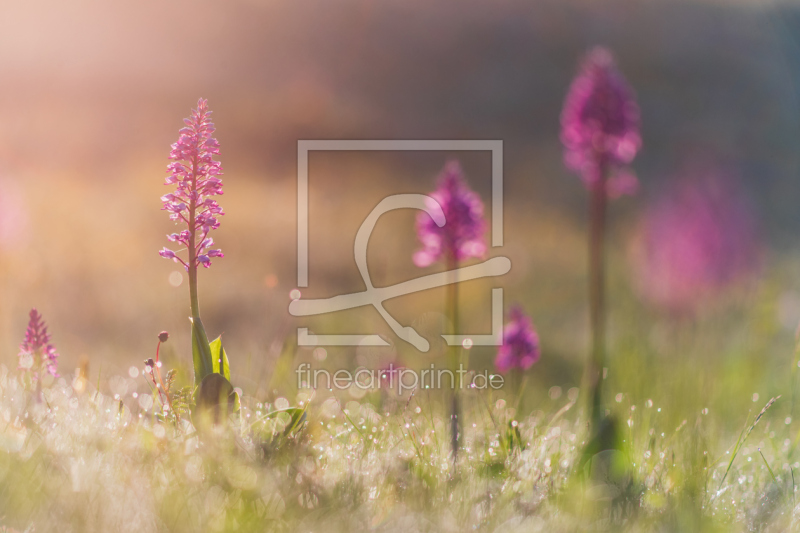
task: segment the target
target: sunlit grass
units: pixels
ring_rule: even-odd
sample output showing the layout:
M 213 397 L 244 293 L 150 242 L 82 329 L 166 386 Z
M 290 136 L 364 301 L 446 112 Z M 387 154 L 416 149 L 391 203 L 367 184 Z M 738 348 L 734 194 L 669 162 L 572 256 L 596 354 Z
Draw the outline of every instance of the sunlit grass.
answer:
M 579 468 L 586 431 L 578 390 L 551 390 L 548 400 L 530 414 L 515 413 L 514 398 L 504 393 L 470 390 L 464 394 L 462 453 L 454 465 L 450 454 L 447 412 L 439 392 L 422 390 L 400 398 L 384 390 L 369 392 L 357 401 L 345 391 L 334 396 L 305 389 L 267 404 L 243 394 L 241 413 L 216 432 L 199 435 L 186 419 L 179 423 L 163 421 L 152 412 L 159 404 L 146 394 L 134 396 L 134 379 L 115 378 L 113 387 L 124 394 L 114 397 L 95 391 L 92 382 L 60 378 L 44 389 L 41 403 L 22 385 L 15 371 L 0 369 L 0 474 L 2 478 L 1 523 L 18 531 L 230 531 L 474 530 L 551 531 L 594 529 L 643 531 L 708 529 L 739 530 L 769 528 L 786 531 L 791 522 L 798 468 L 779 401 L 753 426 L 755 415 L 770 398 L 753 401 L 754 413 L 739 416 L 740 436 L 724 430 L 715 412 L 702 408 L 674 425 L 670 405 L 646 399 L 641 402 L 624 393 L 614 394 L 609 405 L 624 440 L 621 452 L 608 452 Z M 289 406 L 301 406 L 303 418 L 292 416 Z

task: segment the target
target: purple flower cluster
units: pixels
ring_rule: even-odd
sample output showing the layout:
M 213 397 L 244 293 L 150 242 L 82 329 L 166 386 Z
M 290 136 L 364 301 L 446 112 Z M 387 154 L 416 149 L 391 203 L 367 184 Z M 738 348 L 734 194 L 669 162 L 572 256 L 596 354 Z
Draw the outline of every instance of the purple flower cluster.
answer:
M 57 362 L 58 354 L 53 346 L 50 342 L 50 335 L 41 314 L 34 308 L 30 311 L 29 318 L 29 323 L 25 335 L 25 340 L 20 346 L 20 351 L 18 355 L 20 359 L 20 369 L 30 370 L 45 369 L 54 377 L 58 377 L 57 368 Z M 22 363 L 26 358 L 33 365 Z
M 484 207 L 480 197 L 466 185 L 460 165 L 457 161 L 449 161 L 438 178 L 438 188 L 429 196 L 441 206 L 445 216 L 445 224 L 440 228 L 426 212 L 419 213 L 416 224 L 417 236 L 424 247 L 413 255 L 413 262 L 420 267 L 426 267 L 443 258 L 448 262 L 456 262 L 472 257 L 482 257 L 487 250 L 484 236 L 486 225 L 483 216 Z
M 221 207 L 213 197 L 223 194 L 221 181 L 222 169 L 220 162 L 213 160 L 214 155 L 219 154 L 219 142 L 210 135 L 216 130 L 210 119 L 211 112 L 205 99 L 200 99 L 190 118 L 184 119 L 185 127 L 181 129 L 178 142 L 172 145 L 169 157 L 173 162 L 167 166 L 169 174 L 164 184 L 177 186 L 175 192 L 164 195 L 161 199 L 163 203 L 162 210 L 169 211 L 171 220 L 185 223 L 189 229 L 169 235 L 169 240 L 194 249 L 185 262 L 172 250 L 165 248 L 159 252 L 160 256 L 182 263 L 187 270 L 198 265 L 209 267 L 212 258 L 224 256 L 220 249 L 210 249 L 213 245 L 213 239 L 207 236 L 210 230 L 218 228 L 220 224 L 218 218 L 224 214 Z M 189 264 L 194 259 L 194 265 Z
M 641 145 L 639 126 L 640 113 L 632 90 L 616 67 L 612 54 L 607 49 L 599 47 L 589 52 L 585 58 L 579 73 L 572 83 L 566 98 L 561 117 L 561 139 L 565 149 L 565 163 L 568 168 L 578 172 L 587 188 L 592 189 L 605 183 L 607 194 L 612 197 L 635 193 L 638 188 L 636 177 L 625 167 L 632 161 Z
M 510 322 L 505 327 L 503 333 L 503 343 L 498 350 L 495 361 L 495 366 L 498 372 L 505 373 L 514 368 L 525 370 L 529 368 L 539 360 L 540 356 L 539 338 L 534 328 L 531 320 L 519 306 L 513 306 L 509 313 Z
M 672 183 L 672 187 L 647 209 L 642 221 L 633 254 L 640 292 L 651 302 L 674 313 L 690 311 L 711 294 L 727 287 L 753 273 L 758 267 L 759 249 L 754 218 L 744 196 L 731 178 L 715 171 L 690 174 Z

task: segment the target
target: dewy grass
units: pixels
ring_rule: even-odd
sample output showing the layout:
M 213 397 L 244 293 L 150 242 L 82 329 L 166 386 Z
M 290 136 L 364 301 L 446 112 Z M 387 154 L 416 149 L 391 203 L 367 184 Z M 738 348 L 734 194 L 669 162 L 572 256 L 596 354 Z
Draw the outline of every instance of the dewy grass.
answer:
M 729 472 L 738 453 L 755 427 L 766 412 L 781 396 L 770 398 L 769 402 L 768 402 L 755 418 L 752 424 L 742 431 L 735 445 L 725 473 L 720 481 L 719 488 L 721 488 Z
M 708 502 L 702 510 L 706 526 L 743 532 L 764 521 L 775 530 L 787 529 L 791 519 L 791 470 L 767 467 L 786 462 L 787 448 L 770 446 L 772 428 L 758 431 L 770 411 L 765 410 L 743 431 L 735 463 L 717 462 L 689 474 L 692 432 L 672 432 L 664 438 L 662 423 L 643 424 L 657 408 L 644 406 L 631 413 L 628 473 L 614 481 L 573 482 L 586 432 L 585 420 L 566 417 L 575 401 L 552 402 L 552 407 L 520 418 L 503 402 L 487 401 L 486 393 L 470 390 L 463 393 L 463 409 L 470 423 L 465 425 L 456 477 L 448 447 L 437 445 L 437 436 L 448 434 L 448 404 L 431 395 L 400 398 L 378 411 L 374 394 L 345 404 L 338 399 L 300 391 L 294 401 L 303 406 L 301 414 L 284 407 L 285 399 L 265 404 L 243 394 L 241 418 L 202 440 L 186 420 L 177 425 L 154 418 L 130 392 L 117 397 L 96 391 L 81 394 L 62 378 L 43 388 L 44 403 L 25 402 L 28 393 L 17 376 L 2 366 L 0 378 L 0 470 L 4 480 L 0 494 L 0 524 L 19 532 L 33 528 L 37 531 L 247 531 L 454 530 L 559 531 L 589 529 L 655 531 L 682 521 L 687 511 L 680 497 L 687 487 L 701 485 L 706 476 L 718 482 L 698 496 Z M 770 486 L 780 488 L 775 509 L 767 518 L 757 513 Z M 715 421 L 698 412 L 694 432 L 714 431 Z M 747 436 L 757 438 L 760 446 L 747 449 Z M 725 444 L 722 435 L 710 448 Z M 505 428 L 518 428 L 518 438 Z

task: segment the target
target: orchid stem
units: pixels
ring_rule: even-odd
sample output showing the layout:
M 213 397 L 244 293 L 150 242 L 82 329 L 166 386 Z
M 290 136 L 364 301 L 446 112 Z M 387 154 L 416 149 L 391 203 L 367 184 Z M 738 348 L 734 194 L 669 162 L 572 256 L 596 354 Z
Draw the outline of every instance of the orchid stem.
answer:
M 188 271 L 190 298 L 191 315 L 194 319 L 199 317 L 199 306 L 197 282 L 196 237 L 196 216 L 197 176 L 197 159 L 195 156 L 192 160 L 192 169 L 191 188 L 189 208 L 189 231 L 190 233 L 188 251 Z
M 606 214 L 605 169 L 591 190 L 590 209 L 589 270 L 589 301 L 592 342 L 589 360 L 586 366 L 585 384 L 588 389 L 590 406 L 590 421 L 596 427 L 602 416 L 602 388 L 605 351 L 605 328 L 606 324 L 605 307 L 605 259 L 604 255 Z
M 453 386 L 451 400 L 451 447 L 454 465 L 457 460 L 459 445 L 459 425 L 460 405 L 459 390 L 461 386 L 461 373 L 459 373 L 459 347 L 453 346 L 447 346 L 448 353 L 449 367 L 453 375 Z M 459 318 L 458 309 L 458 260 L 453 257 L 449 257 L 447 267 L 451 274 L 451 279 L 447 287 L 447 316 L 451 335 L 457 335 Z

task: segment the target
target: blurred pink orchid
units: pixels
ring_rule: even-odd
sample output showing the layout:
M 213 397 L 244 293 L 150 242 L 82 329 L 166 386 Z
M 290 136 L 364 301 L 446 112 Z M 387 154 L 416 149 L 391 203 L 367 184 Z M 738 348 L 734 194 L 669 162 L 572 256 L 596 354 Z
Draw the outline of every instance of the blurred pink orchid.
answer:
M 706 298 L 752 275 L 758 266 L 760 251 L 757 238 L 755 220 L 743 194 L 730 177 L 714 171 L 692 174 L 674 182 L 669 190 L 650 206 L 644 214 L 632 252 L 640 293 L 653 304 L 674 312 L 689 312 Z
M 40 371 L 46 371 L 54 377 L 58 377 L 57 368 L 57 359 L 59 355 L 50 341 L 51 338 L 41 314 L 34 307 L 29 314 L 29 322 L 25 334 L 25 339 L 20 346 L 20 351 L 18 355 L 20 359 L 20 369 L 35 371 L 38 378 Z
M 540 359 L 540 351 L 539 338 L 531 320 L 519 306 L 513 306 L 509 313 L 510 322 L 505 326 L 503 333 L 503 344 L 499 347 L 495 360 L 495 366 L 498 372 L 505 373 L 514 368 L 522 370 L 527 370 Z
M 438 178 L 438 188 L 429 195 L 441 206 L 445 216 L 445 225 L 440 228 L 426 212 L 419 213 L 416 226 L 418 238 L 424 247 L 413 255 L 414 264 L 420 267 L 425 267 L 443 259 L 448 263 L 455 263 L 471 257 L 481 257 L 485 254 L 486 246 L 484 235 L 486 226 L 483 216 L 484 208 L 480 197 L 466 185 L 460 165 L 457 161 L 449 161 Z
M 604 48 L 598 47 L 589 52 L 583 62 L 579 73 L 573 81 L 566 98 L 561 117 L 561 139 L 565 149 L 565 164 L 572 170 L 577 171 L 587 188 L 605 187 L 607 195 L 612 198 L 627 194 L 634 194 L 638 189 L 638 183 L 634 175 L 625 168 L 634 158 L 641 145 L 639 127 L 640 115 L 633 91 L 617 69 L 611 52 Z

